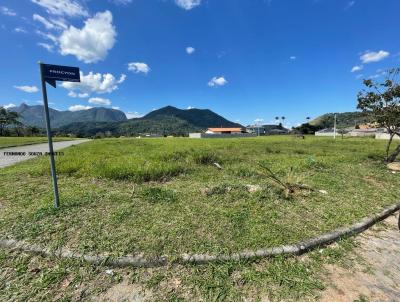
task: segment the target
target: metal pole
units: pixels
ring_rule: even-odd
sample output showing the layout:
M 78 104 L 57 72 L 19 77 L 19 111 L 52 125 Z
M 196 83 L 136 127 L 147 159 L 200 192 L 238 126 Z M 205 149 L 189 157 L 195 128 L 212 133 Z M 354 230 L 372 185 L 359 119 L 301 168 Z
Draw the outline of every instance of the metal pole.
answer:
M 49 147 L 50 156 L 51 172 L 53 184 L 54 198 L 55 198 L 54 203 L 55 208 L 59 208 L 60 203 L 59 200 L 58 188 L 56 170 L 55 163 L 53 146 L 51 129 L 50 125 L 50 121 L 47 96 L 46 83 L 44 79 L 43 64 L 44 63 L 39 62 L 40 67 L 41 81 L 42 87 L 43 101 L 45 117 L 47 134 Z
M 336 134 L 337 120 L 337 116 L 335 112 L 334 117 L 334 139 L 336 139 Z

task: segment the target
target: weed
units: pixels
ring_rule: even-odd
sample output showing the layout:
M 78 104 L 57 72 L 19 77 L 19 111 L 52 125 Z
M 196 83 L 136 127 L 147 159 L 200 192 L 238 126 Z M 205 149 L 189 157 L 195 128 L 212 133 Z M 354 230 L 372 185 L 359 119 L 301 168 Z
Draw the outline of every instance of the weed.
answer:
M 367 302 L 369 301 L 368 297 L 367 297 L 364 295 L 360 294 L 358 298 L 353 301 L 354 302 Z
M 310 187 L 301 183 L 303 178 L 295 173 L 293 167 L 290 167 L 289 172 L 286 174 L 284 179 L 279 178 L 276 173 L 271 170 L 266 163 L 260 163 L 260 166 L 263 170 L 266 177 L 283 190 L 283 194 L 286 199 L 293 196 L 301 190 L 306 190 L 310 191 L 314 190 Z
M 164 203 L 175 202 L 177 199 L 175 192 L 171 190 L 159 187 L 145 187 L 141 190 L 140 194 L 144 199 L 152 203 L 160 203 L 160 202 Z
M 221 163 L 221 159 L 213 152 L 208 151 L 205 151 L 201 152 L 196 152 L 192 154 L 193 160 L 196 164 L 203 165 L 210 165 L 216 163 Z

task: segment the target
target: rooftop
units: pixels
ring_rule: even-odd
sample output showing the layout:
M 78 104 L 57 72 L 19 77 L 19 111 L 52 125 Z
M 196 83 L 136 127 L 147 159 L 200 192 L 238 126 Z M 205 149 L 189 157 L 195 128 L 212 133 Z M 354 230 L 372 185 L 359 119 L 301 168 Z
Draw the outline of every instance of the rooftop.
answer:
M 240 132 L 243 130 L 240 128 L 208 128 L 209 131 L 218 132 Z

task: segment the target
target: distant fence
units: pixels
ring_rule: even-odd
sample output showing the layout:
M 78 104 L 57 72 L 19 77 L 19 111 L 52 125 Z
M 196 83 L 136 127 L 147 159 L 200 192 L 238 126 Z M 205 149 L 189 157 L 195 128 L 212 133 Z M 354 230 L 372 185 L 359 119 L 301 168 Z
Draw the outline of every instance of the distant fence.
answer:
M 388 140 L 390 139 L 390 135 L 387 133 L 376 133 L 375 138 L 378 139 L 384 140 Z M 393 138 L 393 139 L 400 140 L 400 136 L 396 135 Z
M 331 137 L 331 136 L 333 137 L 334 136 L 334 132 L 315 132 L 315 136 L 327 136 Z
M 190 133 L 189 136 L 191 138 L 234 138 L 251 137 L 255 137 L 258 135 L 251 133 L 225 134 L 215 134 L 197 133 Z

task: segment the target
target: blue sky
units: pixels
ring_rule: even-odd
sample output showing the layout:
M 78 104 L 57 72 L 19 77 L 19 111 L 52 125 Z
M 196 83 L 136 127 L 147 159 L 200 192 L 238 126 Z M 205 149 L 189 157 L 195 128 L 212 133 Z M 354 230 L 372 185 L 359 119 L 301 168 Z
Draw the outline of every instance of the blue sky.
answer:
M 0 0 L 0 54 L 1 58 L 0 105 L 39 104 L 41 99 L 37 61 L 54 64 L 76 66 L 82 70 L 82 84 L 58 83 L 58 89 L 48 87 L 50 106 L 60 110 L 75 110 L 98 106 L 119 108 L 130 116 L 139 116 L 162 106 L 171 105 L 181 108 L 208 108 L 232 120 L 248 124 L 260 119 L 269 124 L 277 116 L 285 116 L 288 126 L 295 126 L 309 116 L 314 117 L 327 112 L 355 111 L 357 93 L 362 87 L 362 78 L 383 78 L 385 69 L 400 66 L 400 2 L 396 0 L 219 0 L 62 0 Z

